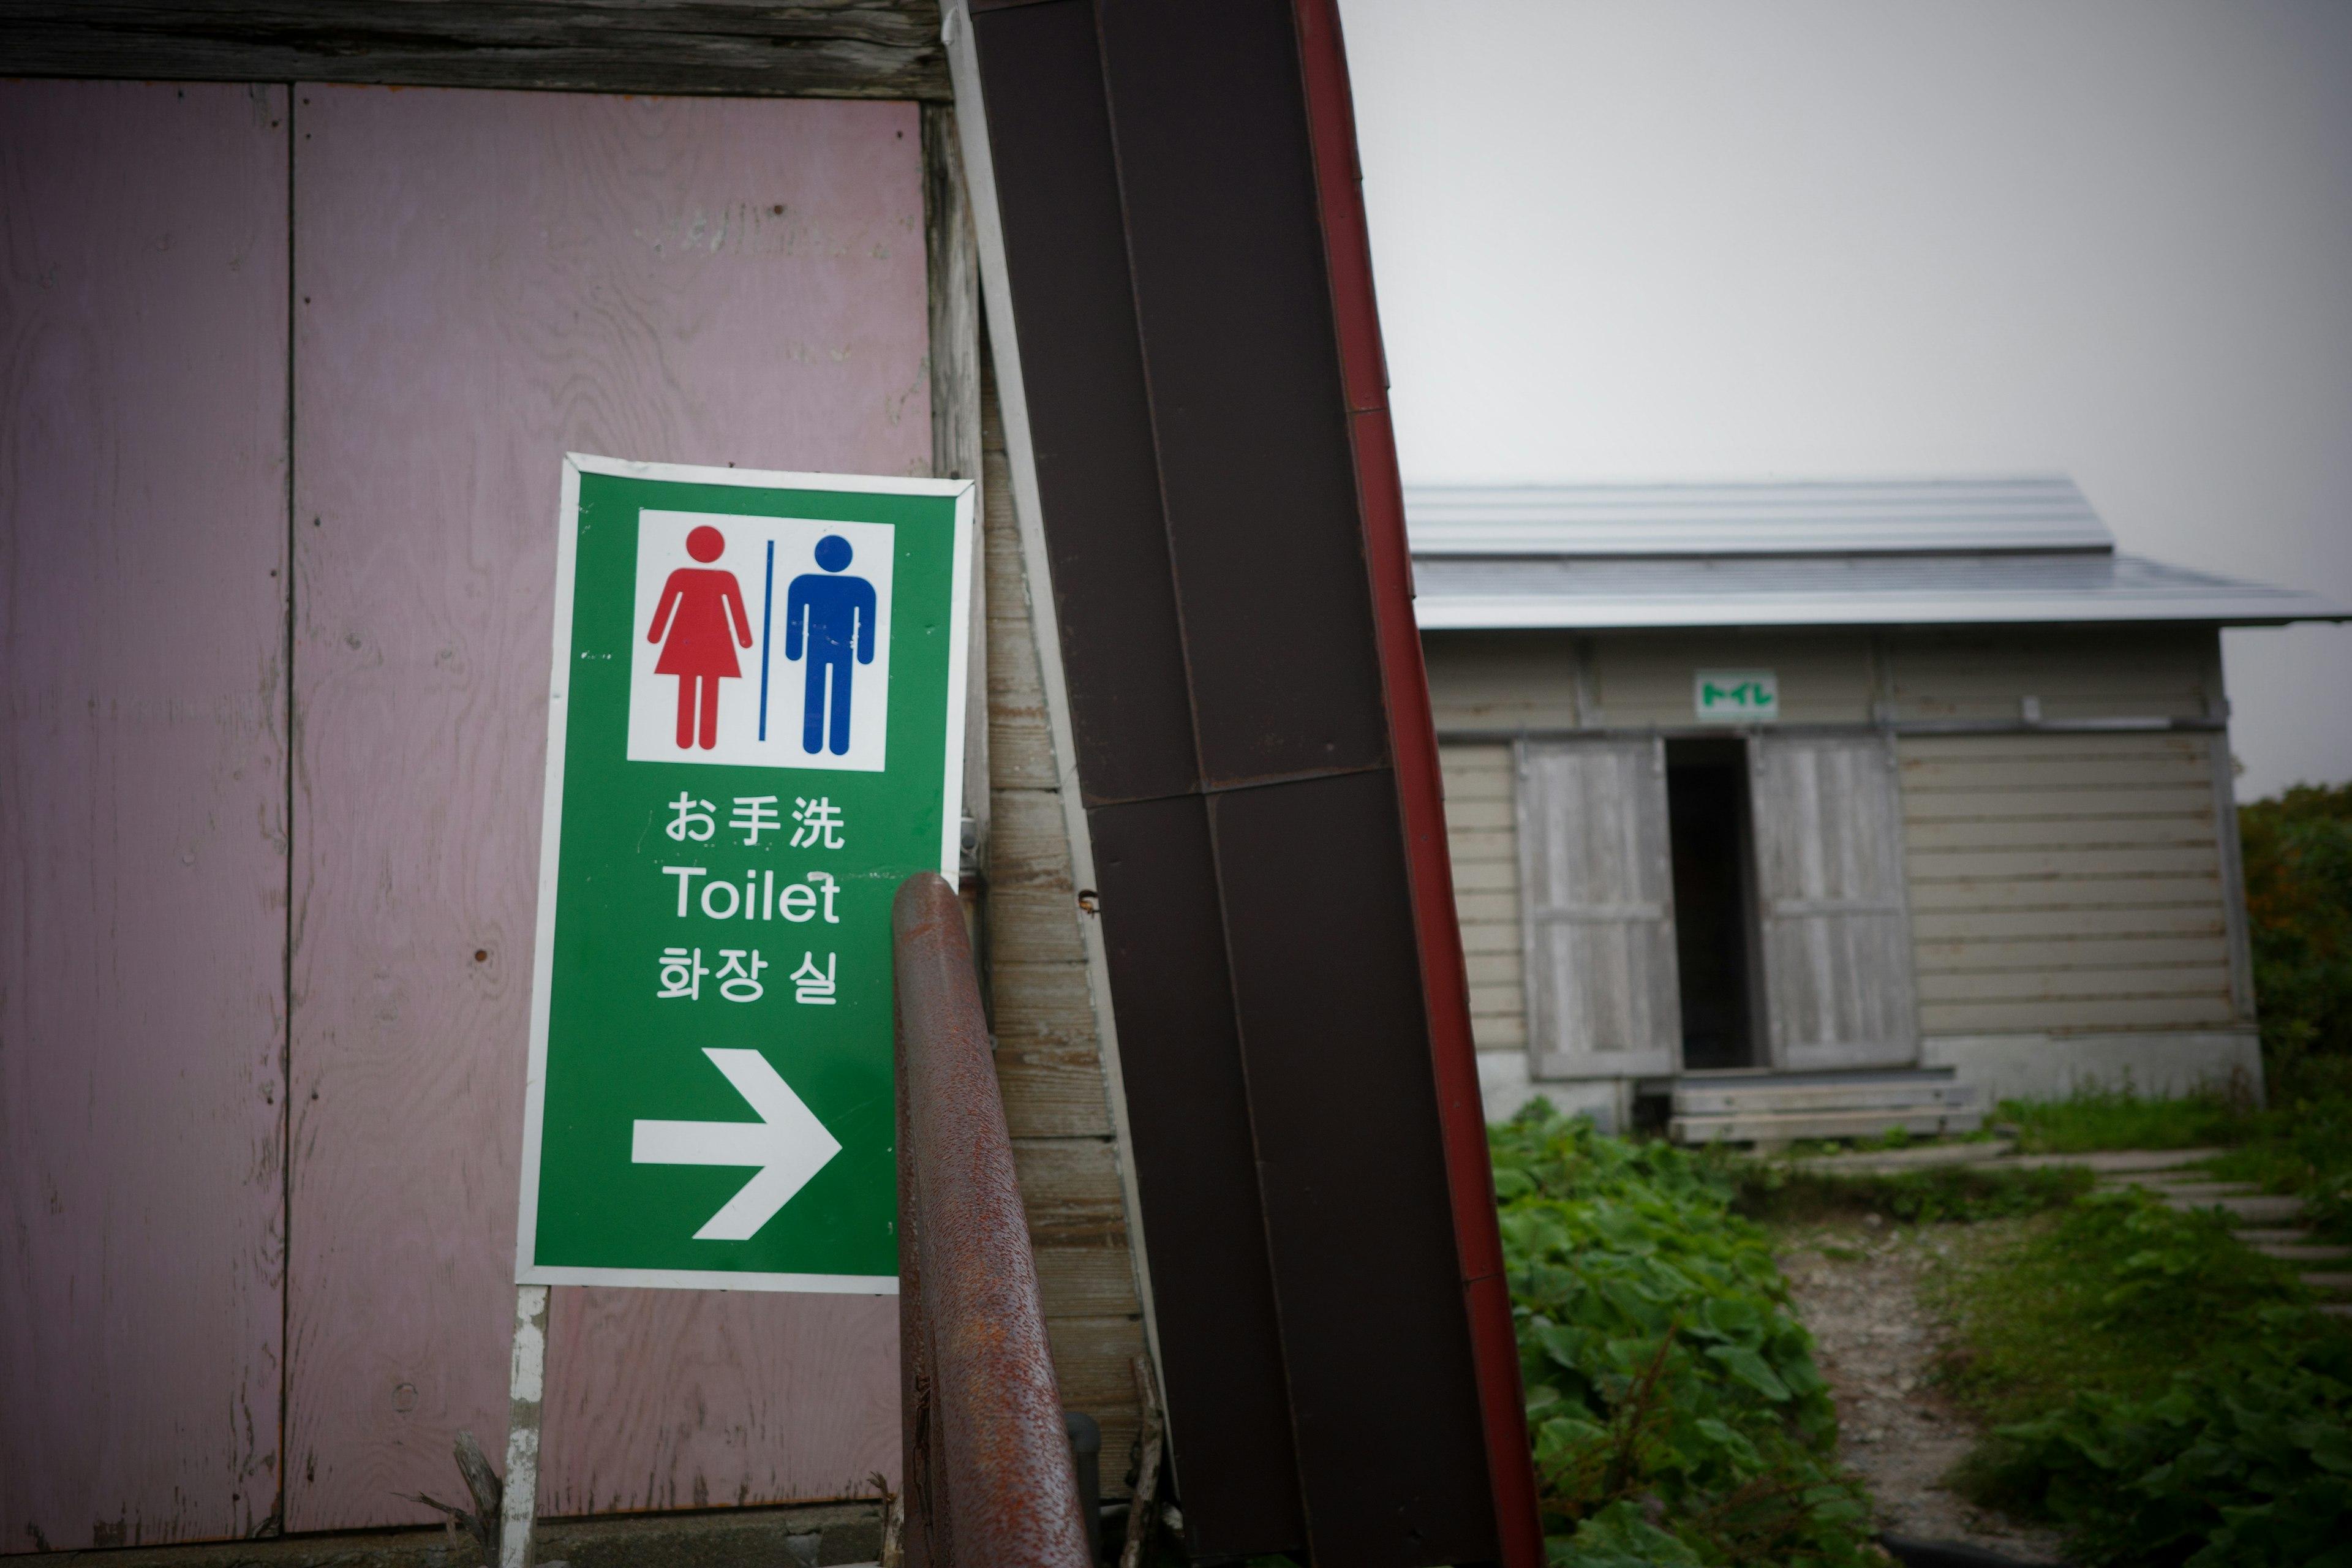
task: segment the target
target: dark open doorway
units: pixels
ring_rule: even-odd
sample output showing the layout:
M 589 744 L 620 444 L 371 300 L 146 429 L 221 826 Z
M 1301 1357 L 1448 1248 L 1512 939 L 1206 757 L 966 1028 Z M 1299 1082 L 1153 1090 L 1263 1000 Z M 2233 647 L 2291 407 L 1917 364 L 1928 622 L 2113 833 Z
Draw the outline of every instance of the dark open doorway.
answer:
M 1667 742 L 1667 790 L 1684 1070 L 1717 1070 L 1757 1066 L 1752 951 L 1753 907 L 1745 746 L 1740 741 L 1699 739 Z

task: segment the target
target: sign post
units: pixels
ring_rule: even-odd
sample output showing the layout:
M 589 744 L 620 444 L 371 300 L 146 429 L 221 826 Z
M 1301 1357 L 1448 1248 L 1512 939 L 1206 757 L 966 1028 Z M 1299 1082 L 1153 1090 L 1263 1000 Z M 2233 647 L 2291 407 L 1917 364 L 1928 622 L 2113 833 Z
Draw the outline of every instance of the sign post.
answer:
M 548 1285 L 576 1284 L 889 1294 L 898 1288 L 890 909 L 898 882 L 920 869 L 958 874 L 973 482 L 686 468 L 572 455 L 564 467 L 517 1267 L 519 1293 L 502 1564 L 527 1568 L 535 1496 Z

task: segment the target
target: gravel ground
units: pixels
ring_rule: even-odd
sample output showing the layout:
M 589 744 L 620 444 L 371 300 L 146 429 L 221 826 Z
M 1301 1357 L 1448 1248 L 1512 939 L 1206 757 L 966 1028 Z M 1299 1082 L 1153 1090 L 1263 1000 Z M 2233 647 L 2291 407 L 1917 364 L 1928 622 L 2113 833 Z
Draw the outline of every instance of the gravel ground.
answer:
M 1810 1227 L 1785 1237 L 1781 1261 L 1801 1317 L 1817 1340 L 1820 1365 L 1833 1387 L 1840 1417 L 1842 1457 L 1865 1478 L 1877 1500 L 1880 1529 L 1915 1539 L 1961 1542 L 2033 1564 L 2059 1563 L 2059 1535 L 1975 1507 L 1938 1483 L 1971 1445 L 1978 1430 L 1970 1417 L 1946 1400 L 1928 1382 L 1944 1330 L 1919 1301 L 1916 1290 L 1922 1249 L 1944 1245 L 1932 1237 L 1909 1237 L 1891 1226 Z

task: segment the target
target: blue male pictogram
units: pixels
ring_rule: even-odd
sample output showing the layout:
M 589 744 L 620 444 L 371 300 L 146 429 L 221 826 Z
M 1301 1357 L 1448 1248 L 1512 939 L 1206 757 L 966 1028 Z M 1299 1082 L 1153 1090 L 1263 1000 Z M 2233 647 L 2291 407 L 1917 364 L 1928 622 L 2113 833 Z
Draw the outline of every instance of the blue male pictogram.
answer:
M 873 585 L 863 577 L 840 575 L 854 558 L 851 544 L 840 535 L 827 534 L 815 545 L 814 557 L 822 571 L 795 577 L 788 590 L 784 657 L 787 661 L 806 658 L 803 751 L 814 755 L 825 747 L 828 689 L 831 697 L 830 751 L 844 756 L 850 748 L 853 663 L 870 664 L 875 658 L 877 599 Z

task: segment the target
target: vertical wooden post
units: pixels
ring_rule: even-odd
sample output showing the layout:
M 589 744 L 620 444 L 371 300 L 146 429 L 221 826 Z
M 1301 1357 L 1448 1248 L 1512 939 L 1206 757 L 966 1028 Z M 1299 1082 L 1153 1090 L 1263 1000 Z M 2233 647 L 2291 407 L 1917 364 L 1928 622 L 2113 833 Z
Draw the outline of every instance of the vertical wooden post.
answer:
M 499 1568 L 531 1568 L 546 1363 L 549 1289 L 541 1285 L 518 1285 L 510 1373 L 510 1396 Z

